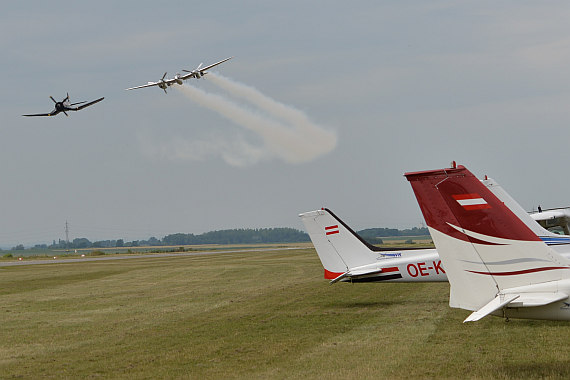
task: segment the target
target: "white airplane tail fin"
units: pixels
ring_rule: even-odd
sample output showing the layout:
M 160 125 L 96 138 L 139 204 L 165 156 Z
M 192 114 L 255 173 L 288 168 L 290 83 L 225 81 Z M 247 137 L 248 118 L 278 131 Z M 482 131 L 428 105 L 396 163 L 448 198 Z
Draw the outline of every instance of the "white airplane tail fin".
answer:
M 546 297 L 543 292 L 536 293 L 537 285 L 570 278 L 568 261 L 549 248 L 539 237 L 480 181 L 463 166 L 454 168 L 405 174 L 413 189 L 447 274 L 451 287 L 450 306 L 476 311 L 468 320 L 476 320 L 507 306 L 517 304 L 521 307 L 545 305 L 567 297 L 564 293 Z
M 344 273 L 353 268 L 375 263 L 378 256 L 374 251 L 380 251 L 380 249 L 368 243 L 328 209 L 324 208 L 322 209 L 299 214 L 303 222 L 325 270 L 325 278 L 332 280 L 340 276 Z

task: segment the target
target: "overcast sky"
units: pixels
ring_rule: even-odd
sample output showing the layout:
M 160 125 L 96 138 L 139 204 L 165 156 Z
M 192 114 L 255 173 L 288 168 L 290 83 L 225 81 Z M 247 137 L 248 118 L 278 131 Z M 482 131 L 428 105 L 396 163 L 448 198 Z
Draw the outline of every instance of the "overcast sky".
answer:
M 467 166 L 477 177 L 492 176 L 528 211 L 539 204 L 544 208 L 567 206 L 570 103 L 570 4 L 565 1 L 337 1 L 321 2 L 299 1 L 199 1 L 100 1 L 93 2 L 25 1 L 4 3 L 0 17 L 0 67 L 2 71 L 0 143 L 0 246 L 46 242 L 63 238 L 66 219 L 70 226 L 70 238 L 133 240 L 179 232 L 196 233 L 228 228 L 303 227 L 297 214 L 326 206 L 355 228 L 420 226 L 423 218 L 403 172 L 447 167 L 452 160 Z M 127 91 L 123 89 L 203 64 L 209 64 L 230 56 L 235 58 L 215 68 L 212 78 L 188 81 L 188 89 L 171 88 L 166 96 L 158 87 Z M 106 97 L 104 101 L 67 117 L 25 118 L 20 115 L 52 111 L 51 95 L 60 101 L 68 91 L 74 102 Z M 245 96 L 246 91 L 260 98 L 257 104 Z M 230 84 L 242 93 L 229 92 Z

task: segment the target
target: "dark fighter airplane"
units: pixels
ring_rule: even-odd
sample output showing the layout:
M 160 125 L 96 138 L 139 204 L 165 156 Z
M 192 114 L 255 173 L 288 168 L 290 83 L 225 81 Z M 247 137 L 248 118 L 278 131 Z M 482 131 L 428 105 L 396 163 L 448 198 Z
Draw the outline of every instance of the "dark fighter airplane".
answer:
M 35 116 L 54 116 L 62 112 L 67 116 L 69 116 L 66 111 L 78 111 L 101 101 L 105 98 L 102 97 L 93 101 L 89 102 L 84 101 L 76 103 L 69 103 L 69 95 L 67 92 L 67 96 L 61 102 L 57 102 L 52 96 L 50 96 L 51 100 L 56 104 L 54 110 L 49 113 L 37 114 L 33 114 L 21 115 L 30 117 Z M 80 104 L 83 105 L 76 106 Z

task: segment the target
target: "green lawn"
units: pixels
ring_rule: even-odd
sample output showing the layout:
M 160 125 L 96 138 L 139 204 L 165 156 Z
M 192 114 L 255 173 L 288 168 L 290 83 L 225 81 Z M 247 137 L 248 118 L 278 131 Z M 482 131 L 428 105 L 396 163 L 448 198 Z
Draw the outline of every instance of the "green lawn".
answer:
M 506 324 L 501 318 L 488 317 L 474 324 L 461 324 L 468 312 L 448 308 L 448 284 L 328 284 L 314 250 L 302 249 L 293 251 L 245 252 L 204 256 L 158 258 L 9 267 L 0 267 L 0 378 L 146 378 L 150 379 L 167 378 L 443 378 L 570 378 L 570 350 L 565 342 L 570 332 L 570 323 L 559 322 L 512 320 Z

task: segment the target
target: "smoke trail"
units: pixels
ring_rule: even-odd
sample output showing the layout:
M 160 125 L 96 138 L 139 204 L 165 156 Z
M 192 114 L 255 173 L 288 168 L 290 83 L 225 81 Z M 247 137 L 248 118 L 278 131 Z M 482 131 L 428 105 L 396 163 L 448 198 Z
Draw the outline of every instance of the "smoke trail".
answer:
M 267 154 L 264 149 L 253 146 L 238 136 L 230 142 L 219 137 L 213 137 L 209 140 L 194 140 L 190 141 L 178 138 L 168 142 L 158 143 L 156 138 L 142 132 L 138 134 L 139 142 L 146 154 L 164 159 L 182 160 L 199 161 L 203 161 L 211 157 L 220 156 L 229 164 L 233 166 L 243 167 L 254 164 L 264 158 Z
M 200 105 L 216 112 L 231 121 L 258 135 L 263 141 L 263 147 L 255 147 L 249 143 L 242 141 L 237 144 L 233 144 L 233 154 L 221 149 L 220 153 L 224 152 L 226 162 L 235 165 L 245 165 L 254 163 L 262 159 L 273 157 L 278 157 L 289 163 L 300 163 L 310 161 L 333 150 L 337 142 L 337 137 L 335 133 L 311 122 L 304 113 L 274 100 L 253 88 L 216 75 L 209 74 L 214 83 L 231 94 L 235 97 L 249 102 L 266 113 L 256 112 L 223 96 L 206 92 L 191 85 L 175 86 L 185 95 Z M 184 149 L 179 146 L 177 156 L 183 156 Z M 219 147 L 228 148 L 227 143 L 219 143 Z
M 282 118 L 295 126 L 302 127 L 308 130 L 320 128 L 310 122 L 304 113 L 290 106 L 288 106 L 276 101 L 269 97 L 264 95 L 255 88 L 237 82 L 218 74 L 208 72 L 210 81 L 214 84 L 227 91 L 235 97 L 243 98 L 253 104 L 278 118 Z

